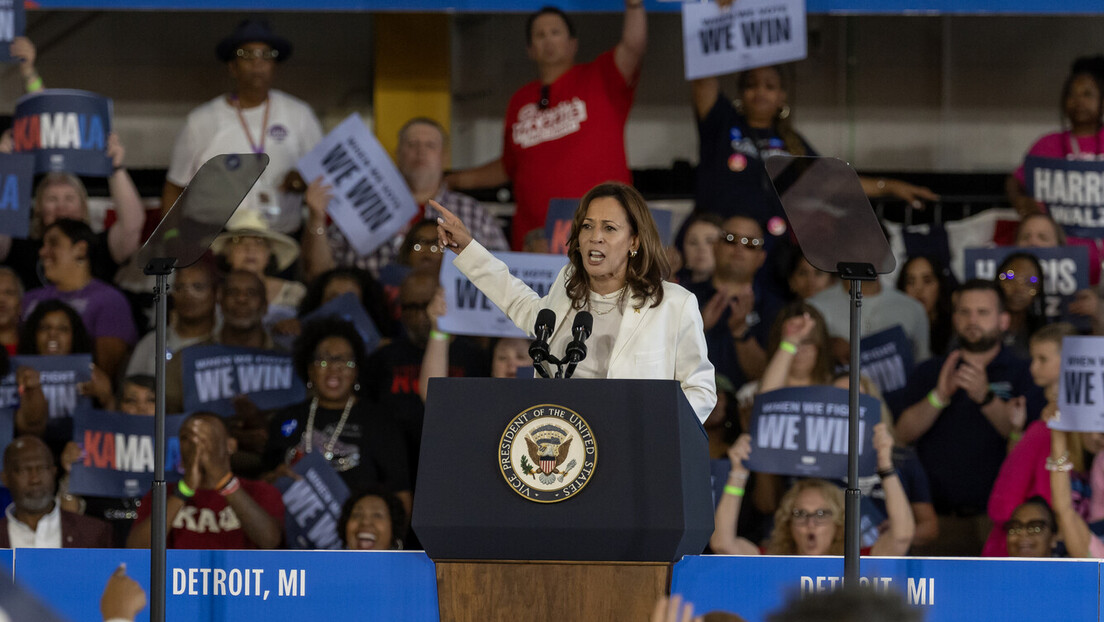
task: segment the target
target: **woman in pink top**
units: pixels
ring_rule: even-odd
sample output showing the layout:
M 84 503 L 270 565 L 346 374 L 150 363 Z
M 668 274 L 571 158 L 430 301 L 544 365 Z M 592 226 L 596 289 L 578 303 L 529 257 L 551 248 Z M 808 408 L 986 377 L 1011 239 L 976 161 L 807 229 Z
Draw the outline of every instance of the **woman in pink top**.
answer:
M 983 549 L 982 556 L 1005 556 L 1009 554 L 1006 544 L 1005 523 L 1013 517 L 1014 510 L 1028 499 L 1038 496 L 1052 503 L 1057 514 L 1061 503 L 1056 499 L 1052 501 L 1050 477 L 1046 466 L 1051 450 L 1051 432 L 1046 423 L 1056 411 L 1062 337 L 1077 334 L 1069 324 L 1059 323 L 1046 326 L 1035 333 L 1030 340 L 1031 372 L 1035 383 L 1045 389 L 1048 401 L 1040 419 L 1030 424 L 1016 443 L 1017 430 L 1022 428 L 1023 419 L 1015 423 L 1009 442 L 1014 444 L 1001 468 L 989 499 L 988 512 L 994 526 Z M 1104 517 L 1104 455 L 1099 455 L 1088 464 L 1087 455 L 1098 452 L 1100 435 L 1070 434 L 1071 468 L 1076 479 L 1077 494 L 1065 503 L 1065 508 L 1088 520 Z M 1098 494 L 1081 494 L 1092 490 Z
M 1076 58 L 1063 85 L 1061 97 L 1064 130 L 1041 137 L 1030 149 L 1026 155 L 1047 158 L 1073 160 L 1104 160 L 1104 56 Z M 1006 180 L 1006 190 L 1010 203 L 1022 217 L 1043 211 L 1044 207 L 1027 194 L 1024 170 L 1022 165 Z M 1083 245 L 1089 247 L 1090 263 L 1090 280 L 1094 285 L 1099 281 L 1101 261 L 1104 256 L 1104 250 L 1098 240 L 1071 237 L 1068 241 L 1070 245 Z

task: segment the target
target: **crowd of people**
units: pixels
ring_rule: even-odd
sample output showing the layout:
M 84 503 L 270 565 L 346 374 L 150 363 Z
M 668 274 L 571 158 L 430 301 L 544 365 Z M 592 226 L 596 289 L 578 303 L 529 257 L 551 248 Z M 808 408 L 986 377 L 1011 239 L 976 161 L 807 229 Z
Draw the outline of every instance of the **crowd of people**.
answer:
M 448 134 L 440 122 L 424 117 L 411 118 L 399 131 L 395 162 L 420 211 L 371 254 L 362 255 L 326 213 L 333 189 L 321 178 L 304 180 L 294 165 L 322 139 L 322 126 L 307 103 L 273 88 L 277 68 L 292 57 L 293 45 L 262 20 L 245 20 L 215 48 L 234 86 L 190 113 L 173 147 L 160 208 L 166 214 L 204 160 L 217 153 L 267 153 L 272 161 L 205 257 L 174 275 L 166 350 L 158 352 L 148 318 L 148 300 L 125 287 L 148 217 L 126 167 L 124 144 L 112 134 L 105 150 L 114 167 L 108 181 L 115 218 L 107 228 L 93 227 L 83 181 L 62 171 L 43 175 L 35 189 L 31 234 L 26 240 L 0 236 L 0 336 L 8 355 L 91 355 L 94 369 L 79 391 L 99 409 L 147 417 L 155 410 L 154 359 L 165 354 L 167 412 L 184 413 L 181 351 L 212 344 L 288 352 L 307 391 L 304 400 L 262 410 L 246 395 L 236 396 L 232 417 L 194 411 L 180 427 L 180 479 L 168 500 L 169 546 L 215 549 L 291 547 L 284 534 L 285 509 L 274 481 L 297 475 L 295 464 L 309 453 L 321 454 L 351 491 L 336 533 L 347 548 L 379 550 L 418 546 L 410 526 L 429 378 L 442 376 L 511 378 L 529 364 L 527 340 L 450 336 L 437 323 L 448 310 L 438 278 L 443 260 L 452 261 L 517 323 L 531 328 L 540 297 L 512 280 L 490 251 L 539 251 L 550 198 L 584 197 L 572 224 L 568 265 L 546 300 L 566 317 L 584 308 L 593 312 L 595 331 L 583 376 L 677 378 L 709 436 L 711 458 L 728 464 L 710 545 L 713 553 L 822 555 L 843 552 L 843 483 L 749 471 L 751 414 L 757 395 L 782 388 L 847 385 L 849 284 L 806 261 L 774 196 L 763 162 L 773 154 L 816 155 L 796 129 L 786 87 L 792 79 L 789 67 L 762 67 L 740 73 L 732 100 L 714 77 L 696 80 L 687 89 L 701 140 L 694 210 L 668 249 L 663 247 L 642 197 L 632 187 L 623 134 L 647 48 L 647 20 L 642 0 L 626 0 L 621 38 L 594 61 L 579 63 L 572 16 L 548 6 L 528 18 L 525 47 L 539 78 L 519 88 L 506 111 L 502 156 L 478 168 L 446 172 Z M 865 377 L 862 390 L 883 402 L 881 422 L 872 432 L 878 470 L 861 484 L 881 515 L 865 548 L 873 555 L 1103 556 L 1104 546 L 1089 527 L 1104 516 L 1104 435 L 1053 432 L 1044 423 L 1055 417 L 1062 337 L 1104 332 L 1098 290 L 1100 241 L 1071 238 L 1025 191 L 1022 169 L 1008 178 L 1009 200 L 1021 216 L 1016 250 L 999 265 L 996 278 L 957 281 L 947 256 L 902 257 L 897 283 L 863 282 L 863 334 L 901 328 L 914 365 L 896 396 L 885 396 Z M 62 417 L 53 417 L 37 371 L 25 366 L 15 369 L 14 440 L 4 453 L 3 481 L 10 495 L 0 543 L 12 546 L 149 546 L 150 494 L 121 498 L 82 497 L 69 491 L 69 472 L 87 453 Z M 1028 153 L 1075 160 L 1104 156 L 1104 57 L 1075 61 L 1060 100 L 1068 129 L 1040 140 Z M 1078 326 L 1054 322 L 1043 309 L 1043 268 L 1031 248 L 1089 245 L 1092 282 L 1068 307 Z M 320 305 L 353 293 L 383 338 L 372 352 L 355 325 L 337 318 L 307 319 Z M 512 184 L 517 206 L 508 230 L 463 190 Z M 861 177 L 863 192 L 921 207 L 938 195 L 896 179 Z M 35 71 L 35 46 L 21 37 L 11 47 L 31 93 L 52 85 Z M 640 325 L 663 334 L 647 345 L 624 326 L 636 315 Z M 571 336 L 558 331 L 551 340 L 561 351 Z

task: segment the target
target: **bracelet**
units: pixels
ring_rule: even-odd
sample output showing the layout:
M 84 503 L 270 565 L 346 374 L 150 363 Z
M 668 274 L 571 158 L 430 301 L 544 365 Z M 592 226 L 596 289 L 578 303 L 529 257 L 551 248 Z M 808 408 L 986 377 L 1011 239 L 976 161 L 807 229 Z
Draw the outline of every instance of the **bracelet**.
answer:
M 222 497 L 227 497 L 236 492 L 240 489 L 240 480 L 235 476 L 231 476 L 231 478 L 225 485 L 218 488 L 218 492 Z
M 1023 436 L 1023 430 L 1014 430 L 1010 432 L 1008 437 L 1011 442 L 1017 442 L 1021 440 Z
M 224 488 L 230 481 L 234 476 L 232 472 L 228 472 L 221 478 L 214 488 L 217 490 Z
M 932 406 L 938 410 L 942 410 L 946 405 L 941 401 L 936 393 L 935 389 L 932 389 L 927 396 L 927 400 Z
M 322 225 L 309 231 L 315 235 L 321 236 L 325 235 L 325 229 Z
M 43 89 L 44 85 L 43 81 L 41 77 L 36 74 L 33 79 L 28 80 L 25 85 L 25 90 L 29 93 L 37 92 Z
M 876 183 L 876 187 L 880 190 L 884 190 L 886 186 L 886 180 L 883 178 L 879 178 Z
M 431 330 L 429 334 L 430 339 L 435 340 L 441 341 L 445 341 L 449 340 L 450 336 L 449 334 L 441 331 L 435 330 Z
M 1055 460 L 1051 457 L 1047 457 L 1045 463 L 1045 467 L 1047 471 L 1066 472 L 1072 470 L 1073 464 L 1069 457 L 1068 452 L 1064 452 L 1062 456 Z
M 782 351 L 791 354 L 796 354 L 797 349 L 796 345 L 788 341 L 783 340 L 779 344 L 778 348 Z
M 877 470 L 876 472 L 879 478 L 879 479 L 883 480 L 889 477 L 896 476 L 898 471 L 893 467 L 889 467 L 891 468 Z
M 184 498 L 189 499 L 195 496 L 196 491 L 187 485 L 183 480 L 179 480 L 178 483 L 177 490 L 179 495 Z
M 743 497 L 745 493 L 745 488 L 731 485 L 726 485 L 723 489 L 724 493 L 727 494 L 738 497 Z

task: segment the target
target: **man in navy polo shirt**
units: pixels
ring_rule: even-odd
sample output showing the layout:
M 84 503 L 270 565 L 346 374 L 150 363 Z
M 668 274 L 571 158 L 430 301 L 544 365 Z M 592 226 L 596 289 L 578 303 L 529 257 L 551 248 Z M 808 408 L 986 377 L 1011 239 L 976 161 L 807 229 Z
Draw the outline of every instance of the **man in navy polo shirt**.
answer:
M 1029 418 L 1036 418 L 1044 403 L 1043 393 L 1030 377 L 1028 361 L 1018 358 L 1001 344 L 1010 319 L 1004 307 L 1003 294 L 995 282 L 976 279 L 963 284 L 956 293 L 953 320 L 959 347 L 944 358 L 933 358 L 918 366 L 905 389 L 903 403 L 910 404 L 898 417 L 896 430 L 899 442 L 914 444 L 930 480 L 934 505 L 939 518 L 939 541 L 914 553 L 920 555 L 979 556 L 991 525 L 986 513 L 987 499 L 1005 456 L 1013 411 L 1025 404 Z

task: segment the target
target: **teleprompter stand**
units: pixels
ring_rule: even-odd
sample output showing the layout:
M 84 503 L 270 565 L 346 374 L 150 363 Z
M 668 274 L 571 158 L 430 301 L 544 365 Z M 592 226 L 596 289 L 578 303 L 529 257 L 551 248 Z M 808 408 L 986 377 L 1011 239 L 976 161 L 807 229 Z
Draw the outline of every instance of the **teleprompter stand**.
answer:
M 264 154 L 224 154 L 212 158 L 204 163 L 138 253 L 137 260 L 146 274 L 155 276 L 156 334 L 155 367 L 156 405 L 154 431 L 154 477 L 152 485 L 151 538 L 150 621 L 163 622 L 165 618 L 167 529 L 166 520 L 167 504 L 164 466 L 166 456 L 165 413 L 165 378 L 168 277 L 174 270 L 192 265 L 204 254 L 267 166 L 270 158 Z
M 672 561 L 703 551 L 714 528 L 707 439 L 678 382 L 671 380 L 434 378 L 429 387 L 412 526 L 437 568 L 439 606 L 442 620 L 516 620 L 522 612 L 537 612 L 540 619 L 647 619 L 657 597 L 666 593 Z M 511 423 L 536 408 L 558 408 L 585 421 L 594 441 L 593 468 L 586 485 L 560 501 L 536 502 L 518 490 L 535 484 L 540 473 L 513 473 L 513 480 L 504 475 L 503 460 L 519 465 L 502 450 L 511 448 Z M 564 428 L 567 424 L 543 417 L 552 425 Z M 517 434 L 540 438 L 540 430 Z
M 767 160 L 766 167 L 803 254 L 810 264 L 823 271 L 837 273 L 850 284 L 850 357 L 848 483 L 845 511 L 845 585 L 857 585 L 859 574 L 861 492 L 858 488 L 860 346 L 861 332 L 862 281 L 875 281 L 879 274 L 892 272 L 896 263 L 885 235 L 854 170 L 844 162 L 834 158 L 816 157 L 773 156 Z

